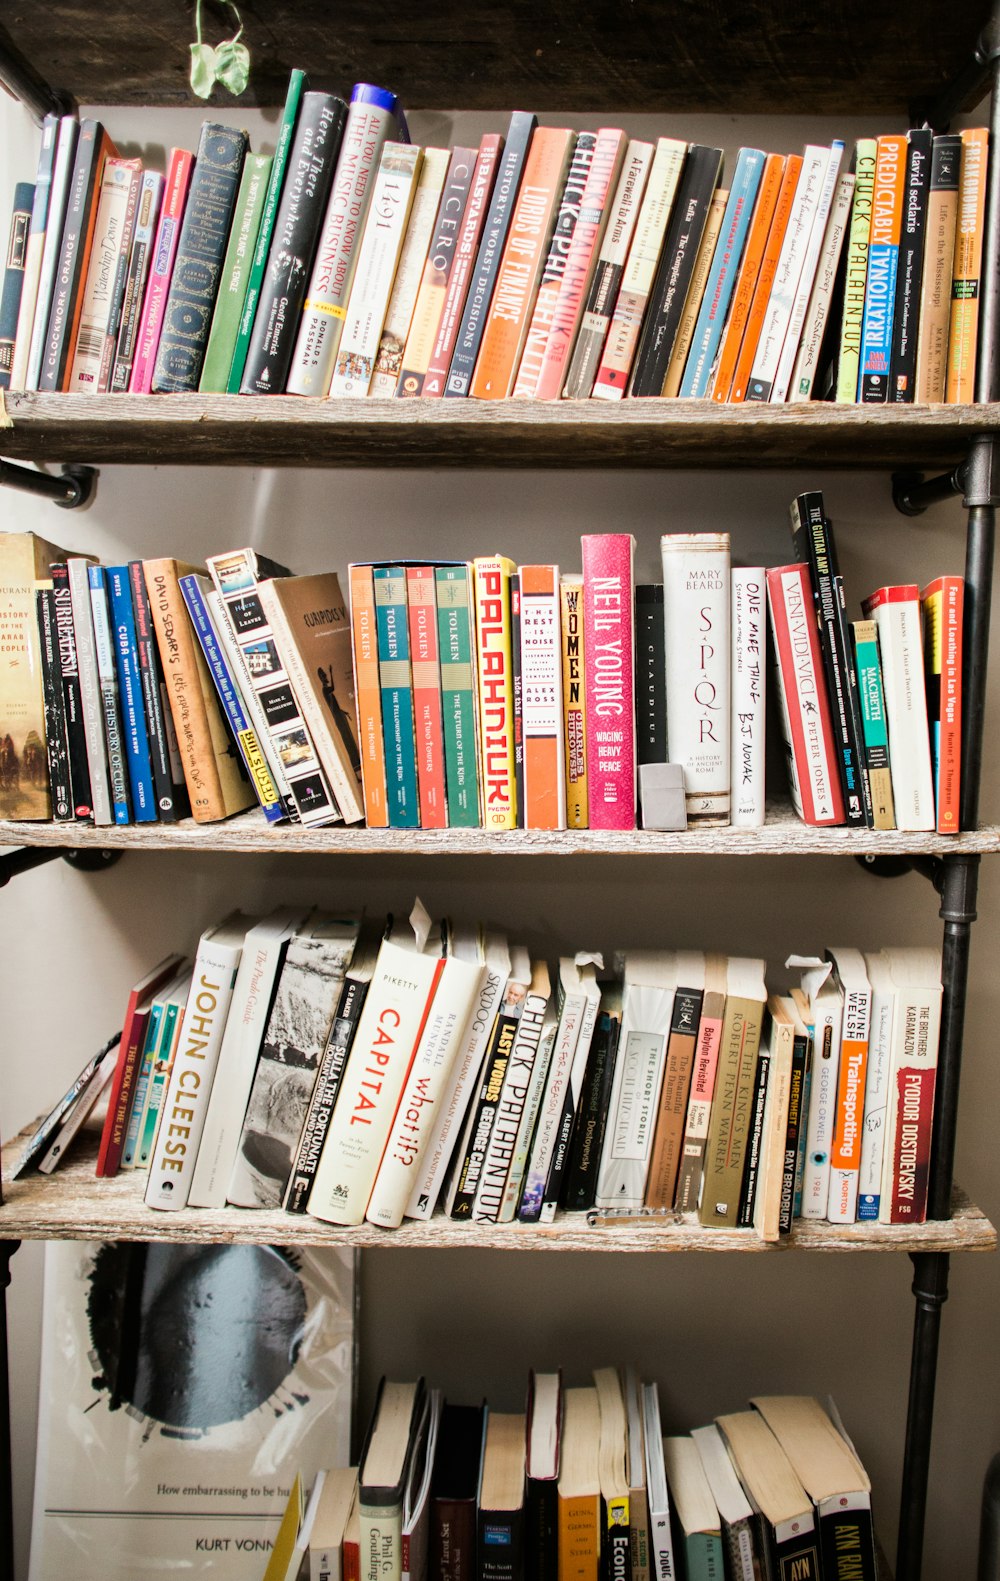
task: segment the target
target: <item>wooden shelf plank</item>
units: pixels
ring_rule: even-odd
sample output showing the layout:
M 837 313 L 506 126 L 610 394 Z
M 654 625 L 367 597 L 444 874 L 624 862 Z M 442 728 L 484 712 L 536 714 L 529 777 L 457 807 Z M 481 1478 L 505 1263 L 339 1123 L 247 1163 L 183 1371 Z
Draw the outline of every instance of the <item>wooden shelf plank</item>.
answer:
M 949 467 L 965 457 L 972 435 L 1000 430 L 1000 406 L 840 406 L 827 403 L 776 406 L 673 400 L 527 402 L 303 400 L 295 397 L 75 395 L 8 392 L 0 395 L 0 454 L 9 459 L 64 462 L 339 467 L 399 467 L 676 468 L 710 462 L 713 468 L 814 466 L 871 469 L 910 464 L 919 468 Z
M 3 1150 L 3 1205 L 0 1209 L 0 1236 L 6 1239 L 161 1240 L 182 1243 L 260 1243 L 391 1248 L 530 1250 L 648 1252 L 712 1251 L 938 1252 L 995 1250 L 996 1230 L 962 1192 L 955 1190 L 952 1219 L 907 1228 L 872 1225 L 835 1226 L 819 1221 L 798 1221 L 791 1235 L 778 1246 L 765 1245 L 752 1230 L 703 1229 L 691 1215 L 654 1215 L 633 1219 L 604 1216 L 591 1224 L 585 1214 L 565 1214 L 552 1225 L 486 1225 L 457 1223 L 440 1216 L 426 1223 L 407 1221 L 399 1230 L 387 1231 L 369 1225 L 346 1229 L 283 1211 L 255 1212 L 234 1208 L 167 1213 L 145 1208 L 142 1198 L 146 1175 L 128 1170 L 109 1180 L 94 1177 L 97 1136 L 87 1135 L 68 1163 L 52 1176 L 34 1175 L 15 1182 L 7 1178 L 30 1133 L 30 1127 Z
M 666 8 L 655 0 L 606 0 L 581 6 L 572 0 L 501 0 L 475 11 L 457 9 L 452 0 L 426 0 L 418 7 L 383 7 L 366 1 L 333 8 L 324 0 L 289 0 L 278 9 L 268 0 L 244 0 L 239 9 L 254 66 L 243 104 L 281 104 L 291 64 L 307 67 L 312 86 L 345 92 L 355 79 L 384 83 L 401 94 L 407 108 L 494 108 L 517 104 L 540 110 L 647 111 L 791 112 L 906 112 L 914 94 L 932 94 L 967 64 L 990 7 L 982 0 L 962 10 L 959 26 L 943 26 L 935 0 L 913 0 L 903 9 L 893 0 L 845 0 L 814 10 L 805 29 L 796 10 L 767 0 L 717 0 L 708 9 L 690 3 Z M 57 88 L 91 104 L 195 105 L 187 83 L 188 46 L 194 37 L 190 9 L 172 0 L 108 0 L 98 9 L 81 0 L 46 0 L 6 15 L 0 37 Z M 206 37 L 215 42 L 228 25 L 206 16 Z M 217 91 L 211 103 L 230 108 L 233 100 Z M 865 47 L 845 49 L 845 42 L 859 39 Z
M 482 829 L 415 830 L 372 829 L 339 825 L 308 829 L 299 825 L 269 826 L 258 809 L 220 823 L 198 824 L 189 819 L 173 824 L 97 827 L 81 824 L 0 821 L 0 847 L 44 847 L 75 850 L 105 849 L 204 853 L 459 856 L 641 856 L 661 855 L 746 856 L 860 856 L 883 857 L 997 852 L 1000 848 L 1000 826 L 989 826 L 956 836 L 839 828 L 817 829 L 802 823 L 788 806 L 771 806 L 766 824 L 760 829 L 715 828 L 673 832 L 576 830 L 495 832 Z

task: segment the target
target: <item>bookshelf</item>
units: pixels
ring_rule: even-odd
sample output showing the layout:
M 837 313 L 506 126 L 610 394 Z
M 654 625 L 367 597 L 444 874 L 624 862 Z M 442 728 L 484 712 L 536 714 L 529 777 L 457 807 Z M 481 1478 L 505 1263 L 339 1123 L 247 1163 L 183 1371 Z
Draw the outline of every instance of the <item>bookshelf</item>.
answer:
M 542 836 L 349 830 L 269 831 L 255 814 L 224 825 L 143 831 L 0 827 L 0 843 L 43 849 L 110 849 L 205 859 L 217 854 L 400 857 L 566 856 L 915 857 L 942 893 L 947 988 L 933 1221 L 912 1231 L 800 1226 L 777 1262 L 794 1251 L 903 1251 L 915 1259 L 916 1321 L 897 1576 L 912 1581 L 920 1577 L 937 1341 L 951 1251 L 995 1249 L 996 1232 L 951 1182 L 970 935 L 979 856 L 1000 849 L 1000 826 L 976 827 L 993 525 L 992 451 L 1000 413 L 994 368 L 987 365 L 981 405 L 899 410 L 714 408 L 706 403 L 635 402 L 596 411 L 587 402 L 546 406 L 366 403 L 353 406 L 270 398 L 0 396 L 0 455 L 15 461 L 215 467 L 572 469 L 954 469 L 974 452 L 979 470 L 968 480 L 971 665 L 969 832 L 958 839 L 809 830 L 779 807 L 762 830 L 712 835 Z M 784 31 L 775 5 L 719 0 L 710 14 L 665 16 L 651 0 L 590 8 L 583 14 L 559 0 L 543 8 L 509 0 L 474 19 L 475 38 L 462 38 L 454 0 L 431 0 L 418 16 L 380 17 L 375 39 L 368 0 L 333 21 L 318 0 L 283 7 L 280 26 L 251 0 L 243 9 L 255 65 L 252 100 L 271 106 L 283 99 L 288 58 L 336 60 L 336 74 L 314 74 L 314 86 L 338 86 L 355 77 L 400 82 L 412 107 L 460 102 L 471 109 L 526 102 L 542 110 L 711 110 L 742 114 L 788 112 L 904 114 L 915 86 L 929 98 L 958 75 L 952 106 L 972 106 L 982 71 L 963 71 L 975 25 L 985 21 L 990 7 L 974 6 L 964 28 L 943 29 L 930 5 L 848 4 Z M 57 0 L 0 26 L 1 74 L 47 105 L 36 64 L 85 103 L 190 105 L 183 72 L 186 41 L 169 0 L 138 8 L 111 0 L 97 39 L 92 8 L 74 0 Z M 151 1215 L 130 1179 L 96 1183 L 85 1153 L 53 1179 L 7 1187 L 0 1228 L 8 1243 L 61 1236 L 294 1242 L 299 1225 L 229 1209 L 217 1214 Z M 421 1251 L 712 1252 L 764 1250 L 748 1232 L 703 1232 L 684 1222 L 562 1222 L 544 1231 L 453 1229 L 439 1220 L 398 1233 L 330 1231 L 312 1221 L 301 1227 L 300 1243 Z M 852 27 L 867 40 L 849 67 L 830 72 Z M 598 887 L 605 865 L 571 870 L 581 891 Z M 515 61 L 508 44 L 514 31 L 527 42 Z M 59 526 L 43 515 L 38 530 L 59 537 Z M 9 1543 L 9 1500 L 0 1530 Z M 684 72 L 663 66 L 682 57 Z

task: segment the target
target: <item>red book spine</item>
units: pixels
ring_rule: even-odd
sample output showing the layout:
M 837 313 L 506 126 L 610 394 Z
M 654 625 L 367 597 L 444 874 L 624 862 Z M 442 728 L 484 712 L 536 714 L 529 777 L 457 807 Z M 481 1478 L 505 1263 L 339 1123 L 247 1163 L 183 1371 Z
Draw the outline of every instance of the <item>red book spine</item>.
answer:
M 636 825 L 636 753 L 634 720 L 633 559 L 634 541 L 629 534 L 584 535 L 581 540 L 584 578 L 585 676 L 589 823 L 593 829 L 633 829 Z
M 152 378 L 184 209 L 194 163 L 193 153 L 175 148 L 172 152 L 168 169 L 161 212 L 150 269 L 130 386 L 130 393 L 150 393 Z
M 126 1138 L 133 1097 L 150 1014 L 149 1003 L 139 1010 L 132 994 L 126 1013 L 116 1066 L 112 1079 L 107 1112 L 99 1148 L 96 1176 L 114 1176 L 118 1171 Z
M 926 1222 L 934 1099 L 936 1082 L 936 1068 L 910 1065 L 897 1071 L 897 1085 L 890 1099 L 896 1107 L 895 1145 L 892 1162 L 890 1223 L 921 1223 Z
M 502 134 L 489 134 L 481 140 L 471 188 L 463 217 L 461 231 L 428 370 L 421 393 L 424 398 L 439 398 L 443 396 L 452 356 L 458 336 L 473 266 L 477 257 L 488 204 L 492 193 L 497 165 L 504 143 Z
M 768 568 L 766 575 L 774 638 L 795 774 L 799 791 L 803 821 L 812 825 L 841 824 L 846 819 L 837 771 L 831 717 L 821 659 L 808 567 L 804 564 Z
M 421 828 L 443 828 L 447 826 L 445 768 L 434 568 L 430 566 L 407 567 L 406 574 L 420 818 Z

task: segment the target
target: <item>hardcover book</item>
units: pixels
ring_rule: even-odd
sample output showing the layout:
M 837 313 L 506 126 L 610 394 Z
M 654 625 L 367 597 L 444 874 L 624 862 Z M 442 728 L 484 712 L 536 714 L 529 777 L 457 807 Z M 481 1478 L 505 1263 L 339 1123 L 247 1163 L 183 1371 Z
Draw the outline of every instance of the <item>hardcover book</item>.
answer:
M 730 538 L 728 533 L 664 535 L 660 541 L 664 594 L 667 736 L 666 761 L 683 765 L 688 821 L 697 826 L 729 823 L 731 803 L 730 764 Z
M 274 156 L 248 153 L 245 159 L 220 279 L 220 283 L 198 389 L 203 393 L 226 393 L 243 308 L 246 298 L 251 267 L 261 223 Z
M 844 823 L 844 809 L 828 698 L 823 672 L 808 567 L 804 564 L 767 568 L 766 576 L 777 687 L 780 702 L 790 789 L 794 809 L 805 822 L 816 825 Z
M 430 1574 L 444 1581 L 455 1581 L 475 1574 L 477 1511 L 480 1490 L 487 1409 L 485 1405 L 465 1406 L 445 1402 L 442 1412 L 431 1484 L 431 1515 Z
M 588 818 L 590 828 L 635 829 L 636 820 L 636 774 L 633 619 L 634 615 L 633 538 L 627 534 L 584 534 L 581 540 L 583 561 L 585 644 L 584 668 L 586 701 Z
M 68 743 L 57 636 L 54 589 L 50 586 L 37 588 L 35 595 L 43 701 L 44 737 L 47 757 L 49 789 L 53 818 L 57 821 L 71 821 L 74 817 L 70 777 Z

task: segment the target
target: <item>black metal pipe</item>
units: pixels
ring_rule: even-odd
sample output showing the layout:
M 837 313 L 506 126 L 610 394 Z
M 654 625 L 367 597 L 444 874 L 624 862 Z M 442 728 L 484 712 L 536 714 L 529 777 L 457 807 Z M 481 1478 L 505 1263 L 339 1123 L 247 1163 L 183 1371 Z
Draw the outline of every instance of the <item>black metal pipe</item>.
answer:
M 14 878 L 21 874 L 59 858 L 63 853 L 60 849 L 48 848 L 20 848 L 0 856 L 0 887 L 4 886 Z
M 0 485 L 45 498 L 65 508 L 74 509 L 86 504 L 92 496 L 97 475 L 96 468 L 83 465 L 65 465 L 58 477 L 0 459 Z
M 948 473 L 927 479 L 921 473 L 911 471 L 892 474 L 892 496 L 895 507 L 904 515 L 914 517 L 920 515 L 930 506 L 963 493 L 964 483 L 965 463 L 961 463 Z
M 0 83 L 28 108 L 34 119 L 40 124 L 48 113 L 60 115 L 73 112 L 74 103 L 69 95 L 55 91 L 12 46 L 6 34 L 0 29 Z
M 972 58 L 967 65 L 940 94 L 917 114 L 917 122 L 924 120 L 937 131 L 946 129 L 957 112 L 976 101 L 976 97 L 987 91 L 990 71 L 1000 44 L 1000 6 L 994 4 L 991 16 L 977 42 Z
M 977 827 L 982 765 L 995 539 L 995 509 L 993 505 L 972 503 L 968 516 L 963 619 L 962 688 L 962 723 L 960 821 L 962 830 L 971 830 Z M 987 441 L 991 454 L 993 441 Z
M 947 1253 L 930 1254 L 910 1254 L 914 1268 L 913 1293 L 916 1300 L 895 1575 L 896 1581 L 920 1581 L 930 1457 L 936 1370 L 942 1307 L 948 1296 L 949 1257 Z
M 16 1241 L 1 1241 L 0 1246 L 0 1575 L 12 1577 L 14 1573 L 13 1505 L 7 1312 L 6 1303 L 7 1290 L 10 1280 L 10 1262 L 20 1243 Z
M 942 1220 L 950 1217 L 972 923 L 976 917 L 976 898 L 980 857 L 973 855 L 946 856 L 942 861 L 941 914 L 945 924 L 942 951 L 942 1007 L 931 1144 L 928 1218 Z
M 980 1536 L 977 1575 L 978 1581 L 1000 1581 L 1000 1452 L 991 1459 L 984 1482 L 982 1499 Z

